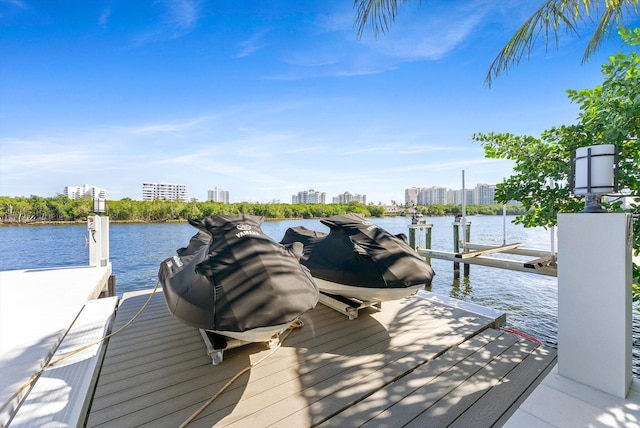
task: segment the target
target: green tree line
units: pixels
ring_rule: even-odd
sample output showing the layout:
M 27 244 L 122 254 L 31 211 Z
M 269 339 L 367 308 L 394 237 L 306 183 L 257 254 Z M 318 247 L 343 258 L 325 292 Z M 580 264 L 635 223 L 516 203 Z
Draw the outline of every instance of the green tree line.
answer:
M 451 204 L 431 204 L 427 205 L 420 205 L 415 208 L 415 212 L 429 217 L 446 216 L 453 216 L 461 214 L 461 205 Z M 472 205 L 467 205 L 465 209 L 466 215 L 503 215 L 503 205 L 499 204 L 489 205 L 484 205 L 470 204 Z M 521 204 L 507 204 L 504 205 L 507 215 L 521 215 L 526 212 Z
M 149 201 L 139 201 L 126 198 L 119 200 L 107 201 L 106 213 L 112 221 L 149 222 L 184 221 L 193 218 L 224 214 L 246 214 L 257 215 L 275 219 L 302 218 L 318 218 L 347 213 L 358 213 L 368 217 L 381 217 L 385 215 L 385 208 L 380 205 L 365 205 L 358 202 L 352 202 L 344 204 L 315 204 L 257 203 L 243 202 L 228 204 L 210 201 L 202 202 L 193 200 L 189 202 L 159 200 Z M 89 198 L 72 200 L 63 195 L 48 198 L 36 196 L 24 197 L 14 197 L 0 196 L 0 222 L 5 223 L 16 223 L 20 224 L 44 222 L 82 222 L 93 213 L 93 201 Z M 414 212 L 428 216 L 456 215 L 462 211 L 460 205 L 442 205 L 437 204 L 406 208 L 399 208 L 397 214 L 406 215 Z M 469 205 L 466 209 L 467 215 L 494 215 L 502 213 L 502 205 Z M 522 214 L 522 206 L 507 205 L 507 213 L 511 215 Z

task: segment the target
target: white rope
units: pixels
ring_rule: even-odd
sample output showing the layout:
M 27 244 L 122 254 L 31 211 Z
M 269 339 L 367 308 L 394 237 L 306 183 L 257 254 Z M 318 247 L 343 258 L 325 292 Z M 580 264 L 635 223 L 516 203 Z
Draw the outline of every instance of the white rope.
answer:
M 26 382 L 13 394 L 3 404 L 0 408 L 0 413 L 22 392 L 35 382 L 47 368 L 51 367 L 67 358 L 68 358 L 82 351 L 99 344 L 121 332 L 131 324 L 143 311 L 148 305 L 158 289 L 160 281 L 158 280 L 153 291 L 145 303 L 131 320 L 130 320 L 118 330 L 98 340 L 76 349 L 48 363 L 44 366 Z
M 256 362 L 242 369 L 235 375 L 217 392 L 208 400 L 186 420 L 178 428 L 184 428 L 191 422 L 215 400 L 234 382 L 243 374 L 260 364 L 277 351 L 287 336 L 293 329 L 302 327 L 305 324 L 299 319 L 295 319 L 287 329 L 287 331 L 283 334 L 278 343 L 270 352 Z

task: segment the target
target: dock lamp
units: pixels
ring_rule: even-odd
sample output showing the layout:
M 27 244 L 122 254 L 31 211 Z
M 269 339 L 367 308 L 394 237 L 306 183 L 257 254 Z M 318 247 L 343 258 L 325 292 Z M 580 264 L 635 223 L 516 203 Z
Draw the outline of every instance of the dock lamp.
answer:
M 601 206 L 601 200 L 604 195 L 618 192 L 618 174 L 619 152 L 617 146 L 610 144 L 578 148 L 572 156 L 571 165 L 571 175 L 574 195 L 585 195 L 585 207 L 582 213 L 599 213 L 608 212 Z
M 106 199 L 104 198 L 95 198 L 93 201 L 93 210 L 96 214 L 100 215 L 106 211 Z

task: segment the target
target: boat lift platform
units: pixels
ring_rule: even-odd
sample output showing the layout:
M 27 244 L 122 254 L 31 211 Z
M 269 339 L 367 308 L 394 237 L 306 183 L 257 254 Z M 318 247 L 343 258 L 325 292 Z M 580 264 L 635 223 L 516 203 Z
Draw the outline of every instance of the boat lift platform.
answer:
M 522 248 L 520 243 L 501 245 L 487 245 L 470 243 L 466 243 L 466 252 L 450 252 L 419 248 L 415 249 L 419 254 L 425 257 L 449 261 L 456 263 L 473 264 L 551 276 L 557 276 L 557 253 L 552 253 L 539 250 Z M 501 253 L 523 256 L 534 257 L 536 258 L 526 261 L 494 257 L 487 257 L 487 255 Z
M 205 343 L 207 350 L 207 355 L 211 357 L 213 366 L 220 364 L 224 358 L 224 351 L 234 349 L 246 345 L 254 343 L 265 343 L 269 349 L 275 348 L 280 342 L 280 333 L 275 334 L 271 339 L 265 342 L 257 342 L 245 341 L 238 339 L 225 336 L 209 331 L 203 329 L 199 329 L 201 335 Z
M 360 310 L 371 307 L 378 311 L 382 310 L 382 301 L 364 301 L 359 299 L 353 298 L 321 292 L 320 291 L 319 301 L 326 306 L 348 316 L 350 321 L 356 319 Z
M 224 352 L 236 348 L 253 343 L 265 343 L 270 350 L 279 345 L 281 332 L 276 334 L 269 340 L 264 342 L 258 342 L 244 341 L 239 339 L 233 338 L 202 329 L 199 330 L 207 349 L 207 354 L 212 360 L 214 366 L 220 364 L 224 358 Z M 379 312 L 382 310 L 382 301 L 365 301 L 358 299 L 328 293 L 320 292 L 319 298 L 319 302 L 332 309 L 347 316 L 351 320 L 358 318 L 359 311 L 368 308 L 372 308 Z

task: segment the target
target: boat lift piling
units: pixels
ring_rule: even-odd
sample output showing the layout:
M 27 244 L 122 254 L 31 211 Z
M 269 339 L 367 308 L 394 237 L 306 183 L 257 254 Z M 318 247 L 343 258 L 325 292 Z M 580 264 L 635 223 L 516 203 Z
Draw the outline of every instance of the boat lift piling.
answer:
M 432 229 L 433 225 L 420 220 L 416 220 L 414 216 L 412 223 L 409 227 L 409 246 L 415 250 L 419 248 L 428 250 L 431 249 L 432 237 Z M 424 260 L 429 264 L 431 264 L 431 258 L 427 255 Z M 422 238 L 422 232 L 424 232 L 424 241 Z
M 454 253 L 459 254 L 462 252 L 466 252 L 467 245 L 470 241 L 470 236 L 471 222 L 467 221 L 466 222 L 462 216 L 462 219 L 457 219 L 452 223 L 453 227 L 453 235 Z M 455 261 L 453 264 L 454 278 L 460 278 L 460 262 Z M 470 271 L 470 265 L 467 263 L 463 263 L 464 276 L 468 278 Z
M 465 176 L 465 171 L 462 169 L 462 189 L 461 196 L 462 202 L 461 206 L 462 210 L 462 214 L 457 216 L 453 224 L 454 252 L 457 254 L 466 253 L 467 249 L 467 244 L 470 240 L 470 227 L 471 223 L 466 221 L 466 199 Z M 454 279 L 460 277 L 460 262 L 453 262 L 453 273 Z M 468 263 L 464 263 L 464 276 L 468 278 L 470 267 Z M 462 234 L 460 231 L 462 228 Z

